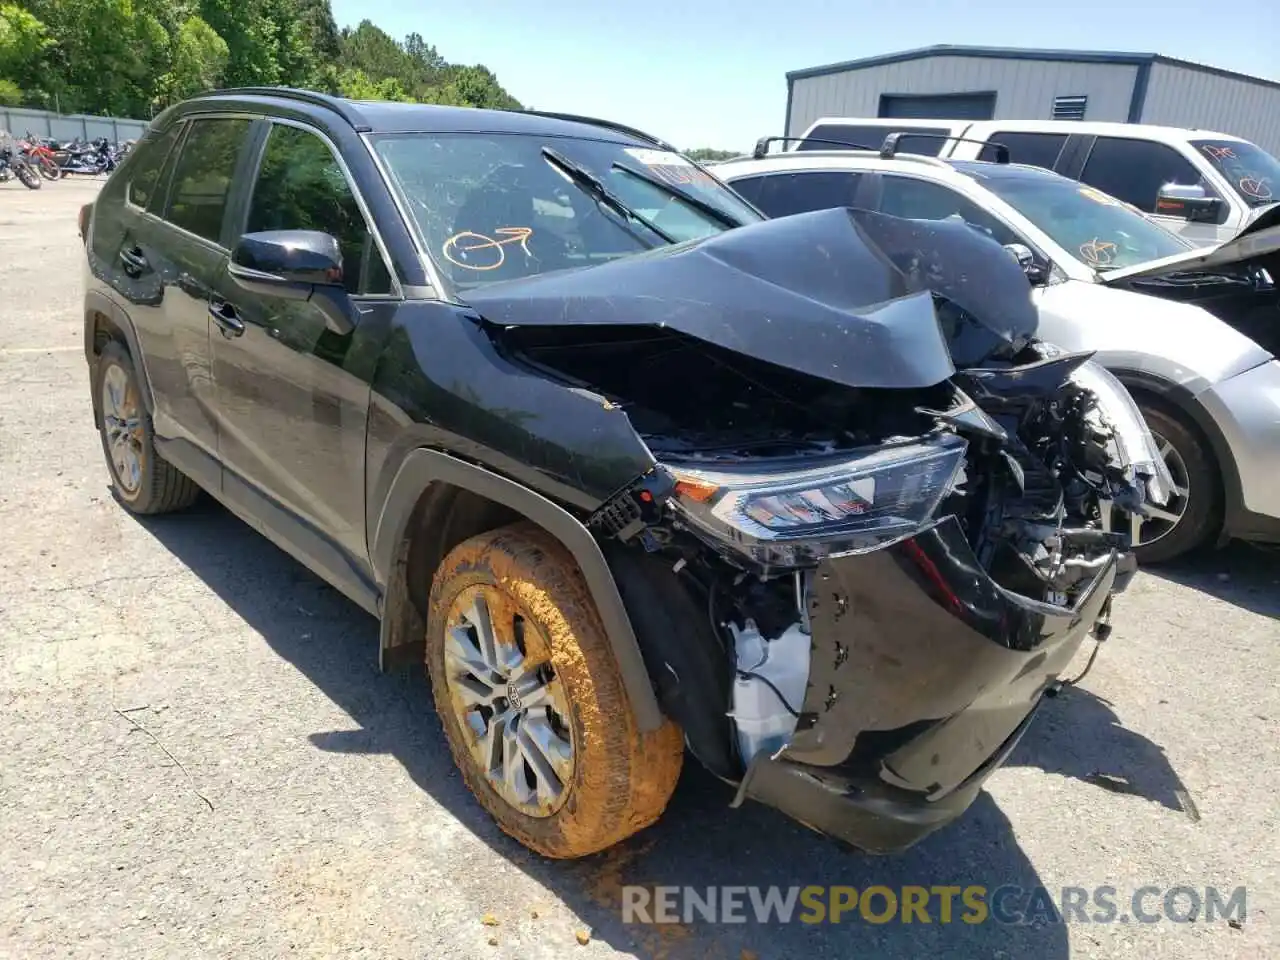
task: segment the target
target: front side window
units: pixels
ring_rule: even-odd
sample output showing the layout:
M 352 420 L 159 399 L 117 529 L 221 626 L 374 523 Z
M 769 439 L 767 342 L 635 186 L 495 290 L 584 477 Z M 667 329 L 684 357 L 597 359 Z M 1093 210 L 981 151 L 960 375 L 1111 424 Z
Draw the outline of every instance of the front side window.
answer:
M 1017 236 L 1005 225 L 974 203 L 951 188 L 928 181 L 905 177 L 885 175 L 880 212 L 905 219 L 930 220 L 960 220 L 1001 244 L 1018 242 Z
M 1250 142 L 1238 141 L 1202 140 L 1192 142 L 1193 146 L 1206 157 L 1231 185 L 1233 190 L 1251 207 L 1262 207 L 1280 200 L 1280 160 Z
M 496 133 L 488 134 L 394 134 L 372 140 L 422 244 L 445 275 L 461 288 L 549 271 L 586 267 L 669 243 L 699 239 L 735 226 L 760 220 L 760 215 L 723 184 L 677 153 L 616 142 L 560 137 Z M 564 169 L 566 164 L 600 185 L 635 216 L 625 216 L 607 202 L 599 202 Z
M 172 186 L 164 219 L 185 230 L 216 243 L 220 240 L 222 223 L 236 165 L 251 125 L 249 119 L 198 119 L 193 121 L 174 169 Z
M 1170 232 L 1101 191 L 1068 179 L 1051 175 L 1031 175 L 988 176 L 981 180 L 983 186 L 1018 211 L 1070 254 L 1090 267 L 1103 271 L 1186 252 L 1187 244 Z
M 992 134 L 980 152 L 978 159 L 984 161 L 995 162 L 997 158 L 996 144 L 1004 145 L 1009 150 L 1009 162 L 1053 169 L 1067 140 L 1066 134 L 1034 133 L 1003 131 Z
M 1169 184 L 1202 187 L 1207 197 L 1218 195 L 1189 161 L 1169 146 L 1151 141 L 1109 137 L 1098 137 L 1080 177 L 1081 181 L 1148 213 L 1156 212 L 1157 197 L 1162 187 Z
M 861 173 L 848 171 L 780 172 L 748 178 L 733 182 L 732 186 L 768 216 L 774 218 L 835 207 L 853 207 Z
M 130 170 L 131 175 L 127 187 L 127 201 L 135 206 L 145 209 L 161 182 L 161 172 L 182 128 L 181 122 L 172 125 L 160 135 L 144 137 L 133 149 L 135 153 Z
M 276 125 L 271 130 L 262 159 L 249 210 L 246 232 L 285 230 L 308 230 L 326 233 L 337 239 L 343 254 L 343 275 L 346 288 L 351 294 L 385 294 L 391 292 L 390 275 L 344 172 L 327 144 L 313 133 L 288 125 Z

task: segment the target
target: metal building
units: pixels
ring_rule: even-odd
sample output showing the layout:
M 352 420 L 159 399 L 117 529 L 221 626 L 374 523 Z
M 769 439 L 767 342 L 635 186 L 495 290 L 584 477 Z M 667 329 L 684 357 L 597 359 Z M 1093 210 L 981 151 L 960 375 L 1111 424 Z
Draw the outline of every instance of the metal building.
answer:
M 815 119 L 826 116 L 916 118 L 1049 120 L 1058 119 L 1133 122 L 1208 129 L 1242 137 L 1280 155 L 1280 82 L 1154 54 L 938 45 L 885 55 L 789 72 L 785 134 L 799 137 Z

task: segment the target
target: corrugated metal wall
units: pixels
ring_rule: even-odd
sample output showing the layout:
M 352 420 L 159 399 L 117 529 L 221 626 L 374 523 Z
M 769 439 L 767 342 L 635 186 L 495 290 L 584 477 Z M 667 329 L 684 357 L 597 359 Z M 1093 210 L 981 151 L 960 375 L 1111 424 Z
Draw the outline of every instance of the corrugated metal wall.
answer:
M 937 56 L 794 80 L 788 136 L 799 136 L 813 121 L 823 116 L 876 117 L 881 94 L 921 94 L 996 91 L 995 119 L 1050 119 L 1055 96 L 1088 95 L 1087 120 L 1126 121 L 1137 69 L 1135 65 L 1039 61 L 977 57 Z
M 1252 141 L 1273 154 L 1280 155 L 1280 89 L 1192 70 L 1170 64 L 1156 63 L 1151 69 L 1141 122 L 1184 127 L 1199 127 L 1239 136 Z
M 33 109 L 0 107 L 0 130 L 6 130 L 15 137 L 22 138 L 29 132 L 38 136 L 49 137 L 64 141 L 76 139 L 90 140 L 104 136 L 113 143 L 141 137 L 148 125 L 149 121 L 82 115 L 64 115 Z

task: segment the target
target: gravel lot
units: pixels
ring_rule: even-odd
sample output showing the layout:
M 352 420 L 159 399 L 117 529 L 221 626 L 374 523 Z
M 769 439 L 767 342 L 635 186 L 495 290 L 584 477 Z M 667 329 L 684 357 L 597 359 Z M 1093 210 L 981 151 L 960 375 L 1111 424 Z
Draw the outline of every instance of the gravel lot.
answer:
M 594 957 L 684 958 L 923 957 L 1007 958 L 1126 957 L 1214 958 L 1280 956 L 1277 918 L 1280 851 L 1274 779 L 1280 767 L 1280 559 L 1241 545 L 1158 574 L 1143 573 L 1118 605 L 1116 631 L 1084 686 L 1049 706 L 1015 756 L 964 820 L 896 859 L 852 856 L 763 807 L 728 811 L 726 790 L 690 767 L 663 822 L 615 851 L 576 864 L 548 863 L 526 853 L 490 826 L 455 775 L 421 676 L 377 674 L 376 623 L 296 563 L 212 504 L 166 519 L 138 522 L 114 503 L 91 420 L 81 339 L 80 258 L 74 213 L 98 186 L 82 181 L 47 184 L 37 193 L 0 183 L 0 661 L 0 956 L 25 958 L 366 956 L 383 958 Z M 620 887 L 625 884 L 925 885 L 1116 886 L 1122 904 L 1140 886 L 1248 887 L 1246 923 L 982 924 L 709 925 L 639 926 L 620 922 Z

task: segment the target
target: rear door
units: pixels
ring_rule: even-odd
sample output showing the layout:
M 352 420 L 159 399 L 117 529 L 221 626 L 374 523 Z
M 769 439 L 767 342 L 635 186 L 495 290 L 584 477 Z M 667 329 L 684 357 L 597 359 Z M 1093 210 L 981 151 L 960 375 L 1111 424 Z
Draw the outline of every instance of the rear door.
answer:
M 173 432 L 167 433 L 159 415 L 156 419 L 157 434 L 173 443 L 167 452 L 181 467 L 201 473 L 217 454 L 217 431 L 210 364 L 208 299 L 211 286 L 228 257 L 223 235 L 228 200 L 254 121 L 240 117 L 200 117 L 189 120 L 183 137 L 168 159 L 167 188 L 151 198 L 149 223 L 132 253 L 142 258 L 144 267 L 158 278 L 159 306 L 154 313 L 149 345 L 144 345 L 154 383 L 169 395 Z
M 264 521 L 268 534 L 305 561 L 342 583 L 351 583 L 353 567 L 361 572 L 366 559 L 364 482 L 366 421 L 370 392 L 368 363 L 360 360 L 361 328 L 341 336 L 328 328 L 324 314 L 312 303 L 248 292 L 223 269 L 204 308 L 218 314 L 211 337 L 224 494 L 229 503 Z M 329 139 L 317 129 L 279 120 L 271 122 L 255 165 L 249 172 L 246 210 L 237 219 L 235 234 L 296 229 L 323 231 L 337 238 L 344 253 L 344 282 L 359 314 L 375 300 L 398 299 L 397 288 L 351 177 Z

